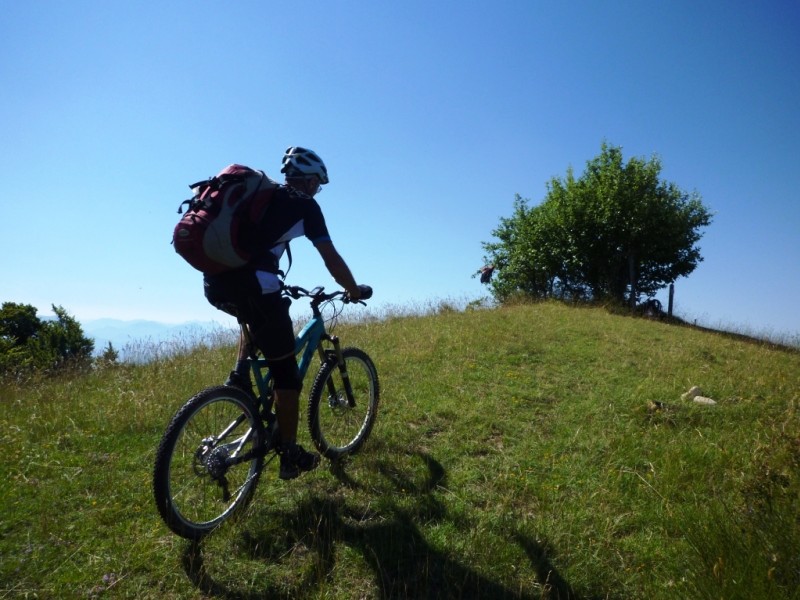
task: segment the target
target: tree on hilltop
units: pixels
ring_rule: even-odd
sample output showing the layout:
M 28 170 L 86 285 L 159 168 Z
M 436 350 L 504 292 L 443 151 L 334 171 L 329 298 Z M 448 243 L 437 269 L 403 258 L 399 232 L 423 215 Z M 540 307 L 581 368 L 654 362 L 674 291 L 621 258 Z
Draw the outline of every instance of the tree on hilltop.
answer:
M 85 337 L 79 323 L 60 306 L 51 306 L 57 318 L 53 320 L 42 320 L 37 315 L 37 309 L 30 305 L 8 302 L 4 302 L 0 308 L 0 375 L 17 375 L 25 371 L 38 370 L 52 371 L 68 365 L 81 365 L 89 363 L 94 349 L 94 340 Z
M 585 172 L 576 178 L 570 167 L 563 179 L 555 177 L 547 184 L 547 194 L 541 204 L 532 207 L 517 194 L 512 217 L 503 218 L 492 234 L 498 241 L 483 243 L 487 261 L 496 268 L 491 285 L 493 294 L 500 302 L 518 294 L 539 298 L 552 297 L 571 299 L 611 299 L 634 306 L 641 296 L 651 297 L 680 277 L 689 275 L 702 260 L 697 242 L 702 236 L 699 230 L 711 223 L 711 215 L 697 193 L 688 194 L 674 184 L 660 179 L 661 163 L 655 156 L 648 160 L 633 158 L 624 164 L 621 149 L 604 143 L 598 156 L 587 162 Z

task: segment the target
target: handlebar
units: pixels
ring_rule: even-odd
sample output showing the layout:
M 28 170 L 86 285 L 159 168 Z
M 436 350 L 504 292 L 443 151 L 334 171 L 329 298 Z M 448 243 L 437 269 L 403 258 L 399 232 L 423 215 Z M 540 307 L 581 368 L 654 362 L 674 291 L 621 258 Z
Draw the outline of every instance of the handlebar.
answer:
M 284 285 L 283 289 L 283 293 L 295 299 L 303 297 L 307 297 L 312 299 L 312 305 L 332 300 L 339 298 L 344 304 L 353 303 L 365 304 L 364 300 L 371 298 L 373 291 L 371 287 L 366 285 L 358 285 L 361 294 L 359 300 L 351 300 L 347 292 L 342 290 L 338 290 L 330 293 L 324 293 L 324 286 L 317 286 L 310 291 L 300 286 L 294 286 Z

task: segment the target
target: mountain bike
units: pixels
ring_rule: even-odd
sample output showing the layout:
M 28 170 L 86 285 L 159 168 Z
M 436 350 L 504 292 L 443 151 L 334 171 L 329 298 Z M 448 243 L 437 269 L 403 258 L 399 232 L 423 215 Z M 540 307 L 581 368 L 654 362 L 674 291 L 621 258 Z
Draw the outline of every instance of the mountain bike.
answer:
M 230 385 L 207 388 L 188 400 L 171 419 L 157 450 L 153 478 L 155 502 L 162 519 L 174 533 L 194 541 L 202 538 L 246 506 L 252 498 L 263 468 L 275 458 L 279 438 L 272 389 L 272 376 L 264 358 L 252 353 L 249 361 L 255 384 L 254 394 Z M 330 334 L 345 303 L 351 302 L 344 291 L 325 293 L 321 286 L 309 291 L 297 286 L 285 286 L 283 294 L 296 298 L 310 298 L 312 316 L 296 337 L 295 353 L 299 358 L 300 375 L 303 380 L 317 355 L 321 361 L 308 396 L 307 422 L 312 440 L 321 454 L 333 462 L 359 451 L 369 435 L 378 414 L 379 382 L 375 364 L 364 351 L 353 347 L 342 348 L 338 337 Z M 250 347 L 255 348 L 246 325 L 240 321 L 241 332 Z M 328 329 L 321 311 L 326 307 L 334 308 Z

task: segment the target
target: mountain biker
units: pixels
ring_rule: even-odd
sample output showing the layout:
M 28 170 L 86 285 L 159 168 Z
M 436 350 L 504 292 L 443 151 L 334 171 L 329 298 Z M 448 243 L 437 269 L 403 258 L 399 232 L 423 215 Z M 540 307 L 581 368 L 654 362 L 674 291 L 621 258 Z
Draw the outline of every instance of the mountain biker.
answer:
M 317 467 L 320 461 L 319 453 L 305 451 L 296 441 L 299 416 L 299 396 L 302 384 L 294 353 L 295 337 L 289 310 L 291 300 L 281 295 L 281 281 L 279 277 L 279 262 L 291 239 L 304 236 L 312 242 L 320 254 L 327 269 L 338 284 L 344 288 L 351 300 L 357 300 L 370 289 L 357 284 L 349 268 L 332 243 L 322 212 L 314 197 L 329 180 L 325 165 L 316 153 L 303 147 L 288 147 L 283 158 L 281 171 L 285 176 L 285 183 L 274 191 L 268 208 L 257 228 L 260 247 L 247 267 L 212 276 L 204 275 L 204 289 L 207 300 L 217 308 L 238 317 L 246 323 L 255 343 L 266 359 L 274 380 L 275 405 L 279 432 L 280 479 L 292 479 Z M 226 383 L 251 391 L 248 358 L 249 349 L 241 338 L 237 365 Z

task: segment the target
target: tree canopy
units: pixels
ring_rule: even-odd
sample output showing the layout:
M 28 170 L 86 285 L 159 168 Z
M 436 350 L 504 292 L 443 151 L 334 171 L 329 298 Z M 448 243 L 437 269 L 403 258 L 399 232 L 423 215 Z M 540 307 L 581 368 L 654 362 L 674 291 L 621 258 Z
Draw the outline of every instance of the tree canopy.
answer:
M 642 295 L 650 297 L 680 277 L 689 275 L 702 260 L 697 243 L 701 237 L 700 229 L 710 224 L 712 216 L 697 193 L 686 193 L 673 183 L 660 180 L 661 161 L 655 156 L 648 160 L 633 158 L 624 164 L 621 149 L 604 143 L 598 156 L 587 162 L 585 171 L 577 179 L 570 167 L 564 178 L 554 177 L 547 185 L 547 193 L 541 204 L 532 206 L 517 194 L 512 217 L 504 218 L 492 233 L 497 241 L 483 243 L 487 261 L 494 264 L 496 276 L 491 284 L 494 296 L 501 302 L 516 294 L 538 297 L 609 299 L 635 304 Z
M 0 375 L 17 375 L 26 371 L 39 370 L 51 371 L 67 365 L 80 365 L 89 363 L 94 347 L 94 340 L 85 337 L 79 323 L 60 306 L 51 306 L 57 318 L 50 320 L 42 320 L 37 315 L 37 309 L 30 305 L 8 302 L 4 302 L 0 308 Z

